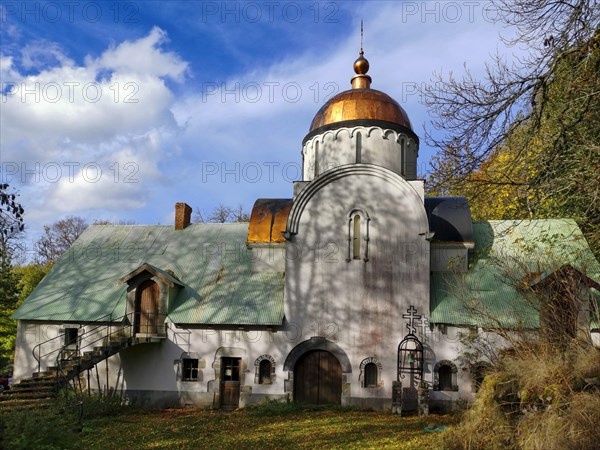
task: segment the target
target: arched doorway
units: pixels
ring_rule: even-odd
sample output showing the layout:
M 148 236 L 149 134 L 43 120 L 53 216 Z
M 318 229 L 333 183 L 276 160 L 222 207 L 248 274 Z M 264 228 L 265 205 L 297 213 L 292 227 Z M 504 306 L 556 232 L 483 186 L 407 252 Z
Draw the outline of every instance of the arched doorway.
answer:
M 150 280 L 146 280 L 137 287 L 136 294 L 134 326 L 134 330 L 136 334 L 154 335 L 158 334 L 159 305 L 159 288 L 156 282 Z
M 340 363 L 336 357 L 330 352 L 322 350 L 314 350 L 306 353 L 298 360 L 294 368 L 294 397 L 295 401 L 314 404 L 341 404 L 342 386 L 342 368 Z

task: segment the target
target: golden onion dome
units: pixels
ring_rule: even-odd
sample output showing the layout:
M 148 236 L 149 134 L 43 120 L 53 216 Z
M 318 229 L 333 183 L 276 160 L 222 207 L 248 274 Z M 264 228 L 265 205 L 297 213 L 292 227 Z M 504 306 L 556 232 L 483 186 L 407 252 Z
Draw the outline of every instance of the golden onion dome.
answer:
M 354 70 L 356 74 L 366 74 L 368 71 L 370 66 L 368 60 L 363 56 L 365 52 L 361 51 L 360 54 L 359 58 L 354 62 Z
M 337 94 L 321 107 L 315 116 L 310 127 L 309 133 L 322 127 L 331 126 L 339 122 L 354 121 L 377 121 L 388 122 L 412 130 L 411 124 L 407 114 L 401 106 L 393 99 L 383 92 L 370 88 L 371 78 L 367 73 L 369 69 L 369 63 L 361 50 L 359 58 L 354 62 L 354 71 L 358 74 L 351 79 L 352 89 Z

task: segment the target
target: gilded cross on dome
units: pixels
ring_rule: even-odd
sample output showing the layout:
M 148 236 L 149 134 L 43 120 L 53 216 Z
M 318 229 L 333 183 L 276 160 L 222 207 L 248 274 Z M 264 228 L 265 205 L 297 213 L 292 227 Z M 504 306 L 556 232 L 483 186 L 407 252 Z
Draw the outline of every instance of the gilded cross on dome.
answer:
M 407 310 L 407 314 L 403 314 L 402 317 L 406 319 L 409 319 L 407 325 L 408 330 L 410 334 L 415 334 L 416 330 L 415 321 L 420 321 L 422 317 L 421 315 L 417 314 L 417 310 L 412 304 Z

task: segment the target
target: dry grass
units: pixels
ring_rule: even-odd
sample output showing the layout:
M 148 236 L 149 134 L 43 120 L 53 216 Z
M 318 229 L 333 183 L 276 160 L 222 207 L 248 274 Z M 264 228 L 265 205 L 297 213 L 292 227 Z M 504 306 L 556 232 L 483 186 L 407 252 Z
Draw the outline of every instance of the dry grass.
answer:
M 600 444 L 600 390 L 593 385 L 600 379 L 600 350 L 574 341 L 568 348 L 539 344 L 530 346 L 528 350 L 507 354 L 495 372 L 487 376 L 470 409 L 466 411 L 459 426 L 446 435 L 445 446 L 454 449 L 525 449 L 530 450 L 597 449 Z
M 510 442 L 512 435 L 512 428 L 506 415 L 495 399 L 496 388 L 502 380 L 495 375 L 489 375 L 484 380 L 478 394 L 470 408 L 464 413 L 459 426 L 449 431 L 445 437 L 445 447 L 452 449 L 499 449 L 506 448 Z

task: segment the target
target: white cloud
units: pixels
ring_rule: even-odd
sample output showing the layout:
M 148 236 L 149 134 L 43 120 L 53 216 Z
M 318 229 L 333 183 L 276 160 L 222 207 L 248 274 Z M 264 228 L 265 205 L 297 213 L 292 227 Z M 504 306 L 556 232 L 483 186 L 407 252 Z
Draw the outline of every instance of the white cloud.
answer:
M 343 91 L 350 88 L 354 59 L 358 57 L 360 28 L 357 22 L 355 31 L 347 36 L 332 52 L 325 54 L 318 47 L 316 53 L 307 51 L 248 73 L 233 74 L 228 78 L 217 83 L 198 83 L 193 94 L 178 99 L 173 108 L 175 118 L 181 126 L 186 125 L 183 137 L 182 173 L 188 176 L 201 172 L 202 164 L 215 163 L 221 168 L 217 174 L 206 177 L 192 177 L 190 182 L 196 185 L 199 199 L 210 198 L 213 203 L 236 204 L 241 198 L 290 195 L 291 184 L 280 168 L 287 163 L 301 164 L 301 142 L 314 116 L 332 90 Z M 482 73 L 485 59 L 495 50 L 499 28 L 485 19 L 481 7 L 468 2 L 457 4 L 462 8 L 460 20 L 455 20 L 457 12 L 445 9 L 444 2 L 406 2 L 423 10 L 414 11 L 396 2 L 370 2 L 352 16 L 365 18 L 365 54 L 371 63 L 372 87 L 388 93 L 404 107 L 410 116 L 415 132 L 422 137 L 423 125 L 429 118 L 417 90 L 429 81 L 433 72 L 442 68 L 460 71 L 465 60 L 471 65 L 475 74 Z M 251 182 L 242 175 L 237 182 L 221 169 L 235 170 L 236 164 L 279 162 L 274 182 L 268 179 L 266 168 L 258 183 Z M 424 172 L 430 152 L 422 141 L 420 171 Z M 297 102 L 294 98 L 294 86 L 299 87 L 302 93 Z M 257 84 L 262 95 L 257 96 Z
M 155 26 L 146 37 L 132 42 L 126 41 L 106 51 L 99 59 L 86 58 L 86 64 L 93 68 L 110 69 L 121 73 L 136 74 L 153 77 L 169 77 L 177 81 L 182 81 L 188 65 L 173 53 L 160 51 L 160 46 L 168 42 L 167 33 Z
M 43 40 L 39 40 L 25 45 L 21 50 L 21 65 L 26 69 L 42 69 L 51 66 L 71 66 L 75 63 L 64 54 L 60 46 L 56 43 Z
M 27 212 L 28 225 L 34 230 L 67 214 L 80 214 L 91 220 L 104 217 L 133 219 L 141 223 L 153 223 L 171 216 L 173 202 L 184 201 L 207 210 L 218 203 L 251 205 L 255 198 L 291 196 L 291 181 L 282 170 L 283 164 L 301 164 L 301 142 L 312 119 L 329 94 L 349 89 L 353 60 L 358 56 L 359 26 L 355 23 L 355 30 L 336 44 L 313 46 L 316 50 L 293 54 L 266 67 L 244 73 L 230 73 L 216 84 L 202 81 L 200 73 L 190 73 L 190 66 L 178 54 L 167 50 L 167 34 L 157 26 L 141 39 L 116 43 L 98 56 L 88 55 L 80 66 L 53 49 L 54 65 L 27 77 L 20 72 L 11 57 L 0 56 L 0 72 L 3 81 L 13 81 L 22 91 L 2 99 L 2 161 L 25 163 L 30 170 L 37 163 L 48 172 L 37 182 L 19 168 L 15 176 L 24 182 L 21 189 Z M 397 99 L 408 112 L 417 134 L 422 134 L 421 125 L 428 117 L 414 88 L 428 80 L 435 69 L 459 69 L 467 59 L 479 66 L 495 48 L 498 29 L 484 20 L 440 21 L 444 11 L 428 16 L 406 10 L 405 3 L 383 2 L 373 6 L 373 2 L 353 7 L 352 17 L 365 17 L 365 53 L 371 64 L 372 85 Z M 202 163 L 209 161 L 235 168 L 235 163 L 279 163 L 272 180 L 263 164 L 263 175 L 257 182 L 226 176 L 203 177 Z M 186 82 L 181 96 L 175 97 L 168 82 Z M 54 163 L 62 167 L 63 176 L 50 183 Z M 53 103 L 53 82 L 62 89 L 61 96 Z M 94 181 L 94 163 L 102 168 L 102 177 Z M 134 163 L 136 182 L 126 183 L 124 177 L 131 174 Z M 66 163 L 77 163 L 71 181 Z M 405 2 L 423 9 L 427 2 Z M 33 46 L 27 54 L 34 65 Z M 22 102 L 25 86 L 31 91 Z M 113 181 L 119 167 L 118 183 Z M 102 97 L 95 101 L 98 88 Z
M 64 55 L 57 45 L 48 44 L 50 59 L 39 59 L 40 51 L 39 42 L 23 48 L 24 69 L 39 68 L 34 75 L 21 74 L 12 57 L 2 55 L 0 63 L 4 94 L 7 85 L 12 86 L 10 93 L 1 97 L 1 159 L 2 179 L 21 190 L 21 199 L 26 209 L 28 227 L 33 231 L 67 213 L 85 215 L 93 209 L 101 213 L 141 209 L 165 180 L 159 169 L 161 162 L 177 147 L 169 142 L 177 132 L 177 126 L 170 109 L 173 102 L 173 94 L 165 82 L 165 77 L 180 82 L 184 79 L 188 64 L 177 55 L 160 47 L 167 42 L 165 33 L 156 27 L 147 36 L 135 41 L 126 41 L 107 50 L 96 58 L 87 56 L 83 65 L 78 65 Z

